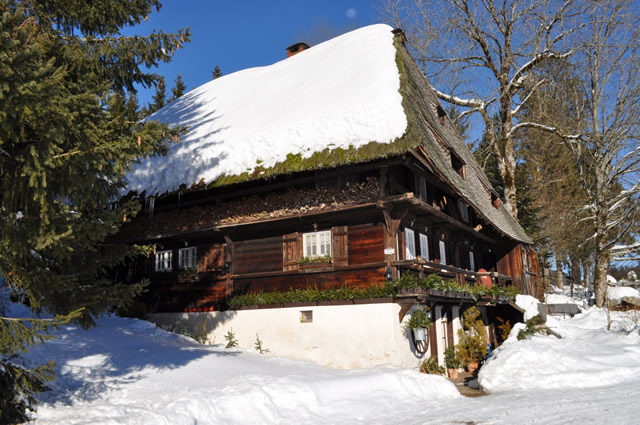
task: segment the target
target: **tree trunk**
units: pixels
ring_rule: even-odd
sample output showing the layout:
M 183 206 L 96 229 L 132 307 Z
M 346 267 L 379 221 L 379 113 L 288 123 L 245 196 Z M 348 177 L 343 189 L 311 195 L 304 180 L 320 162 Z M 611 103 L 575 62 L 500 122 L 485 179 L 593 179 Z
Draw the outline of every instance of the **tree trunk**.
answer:
M 597 307 L 603 307 L 605 303 L 606 299 L 607 286 L 608 286 L 607 278 L 609 265 L 609 251 L 599 251 L 596 255 L 596 258 L 594 284 L 595 288 L 596 304 Z
M 555 254 L 556 272 L 556 284 L 559 289 L 564 289 L 564 280 L 562 270 L 562 264 L 561 260 L 557 254 Z
M 583 276 L 583 284 L 585 289 L 588 290 L 590 285 L 590 277 L 589 262 L 585 260 L 585 261 L 582 262 Z

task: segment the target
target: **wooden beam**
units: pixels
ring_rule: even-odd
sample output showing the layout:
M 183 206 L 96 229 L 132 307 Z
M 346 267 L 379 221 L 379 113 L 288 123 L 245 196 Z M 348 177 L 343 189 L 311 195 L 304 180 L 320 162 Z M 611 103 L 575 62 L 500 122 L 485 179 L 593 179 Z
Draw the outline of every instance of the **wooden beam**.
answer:
M 492 244 L 497 243 L 494 239 L 481 233 L 473 228 L 461 222 L 421 200 L 415 197 L 411 191 L 400 195 L 397 195 L 378 200 L 376 204 L 379 208 L 388 208 L 389 204 L 393 204 L 401 202 L 406 202 L 418 207 L 424 211 L 443 220 L 445 223 L 461 229 L 470 234 Z

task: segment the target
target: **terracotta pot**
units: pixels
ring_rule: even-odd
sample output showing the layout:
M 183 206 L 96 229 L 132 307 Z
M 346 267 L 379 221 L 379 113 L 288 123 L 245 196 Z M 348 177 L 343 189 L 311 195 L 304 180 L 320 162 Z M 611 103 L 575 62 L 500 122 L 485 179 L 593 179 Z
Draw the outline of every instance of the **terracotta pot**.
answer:
M 454 379 L 458 378 L 458 370 L 456 369 L 447 369 L 448 374 L 449 378 Z
M 471 362 L 469 362 L 466 367 L 467 372 L 471 373 L 472 374 L 477 370 L 479 366 L 479 362 L 475 361 Z

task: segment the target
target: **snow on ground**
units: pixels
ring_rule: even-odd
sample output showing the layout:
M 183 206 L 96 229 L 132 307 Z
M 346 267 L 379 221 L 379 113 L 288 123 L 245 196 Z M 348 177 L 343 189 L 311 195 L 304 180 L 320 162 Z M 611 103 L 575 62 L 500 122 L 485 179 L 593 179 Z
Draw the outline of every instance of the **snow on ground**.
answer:
M 637 289 L 629 287 L 611 287 L 607 289 L 607 296 L 609 300 L 620 300 L 625 297 L 640 298 L 640 293 Z
M 147 118 L 190 128 L 177 144 L 171 144 L 168 156 L 151 158 L 136 166 L 128 175 L 129 184 L 127 190 L 147 190 L 147 194 L 175 190 L 182 182 L 188 186 L 201 181 L 208 183 L 223 175 L 235 175 L 254 170 L 259 164 L 267 168 L 286 159 L 287 154 L 301 154 L 305 157 L 324 149 L 359 147 L 373 141 L 388 143 L 403 135 L 408 123 L 401 104 L 399 73 L 396 64 L 392 28 L 386 25 L 371 25 L 337 37 L 269 66 L 243 70 L 209 82 L 189 92 Z
M 387 367 L 348 371 L 328 369 L 310 364 L 236 349 L 226 350 L 219 346 L 203 346 L 186 337 L 161 330 L 144 321 L 112 317 L 99 320 L 98 327 L 84 331 L 75 326 L 66 326 L 58 332 L 58 338 L 31 351 L 28 360 L 37 364 L 52 358 L 57 362 L 57 380 L 51 384 L 51 391 L 41 395 L 35 424 L 234 424 L 257 423 L 334 424 L 368 423 L 373 424 L 512 424 L 516 423 L 559 424 L 609 423 L 635 424 L 640 413 L 640 385 L 640 341 L 638 312 L 613 313 L 612 331 L 606 331 L 606 312 L 595 307 L 571 319 L 560 321 L 551 319 L 549 324 L 565 338 L 535 336 L 529 340 L 517 341 L 513 335 L 481 369 L 481 383 L 492 393 L 478 398 L 461 397 L 450 382 L 441 377 Z
M 516 390 L 538 390 L 574 388 L 579 389 L 620 385 L 640 378 L 640 335 L 637 324 L 633 320 L 633 312 L 625 313 L 612 312 L 615 320 L 612 331 L 606 331 L 607 318 L 604 310 L 593 307 L 584 313 L 563 321 L 548 317 L 547 325 L 561 335 L 562 339 L 538 335 L 526 340 L 518 341 L 513 333 L 504 344 L 493 352 L 493 356 L 483 367 L 480 373 L 480 384 L 490 392 L 508 392 Z M 636 320 L 640 319 L 639 313 Z

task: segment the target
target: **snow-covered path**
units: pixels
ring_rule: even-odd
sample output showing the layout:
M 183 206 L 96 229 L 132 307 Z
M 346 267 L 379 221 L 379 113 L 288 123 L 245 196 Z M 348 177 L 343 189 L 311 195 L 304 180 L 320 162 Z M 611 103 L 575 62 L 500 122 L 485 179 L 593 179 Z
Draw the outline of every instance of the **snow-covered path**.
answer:
M 638 424 L 640 416 L 640 335 L 633 321 L 618 320 L 614 332 L 604 332 L 603 311 L 592 310 L 576 318 L 555 324 L 565 339 L 537 336 L 530 340 L 507 343 L 497 351 L 495 358 L 484 367 L 483 381 L 496 392 L 480 398 L 462 398 L 450 382 L 441 377 L 420 374 L 415 370 L 380 368 L 350 371 L 333 370 L 301 362 L 239 350 L 226 350 L 220 346 L 202 346 L 185 337 L 160 330 L 148 322 L 113 317 L 100 320 L 98 327 L 86 332 L 72 325 L 60 330 L 58 338 L 33 350 L 29 357 L 36 363 L 53 357 L 57 364 L 58 379 L 51 385 L 52 391 L 42 394 L 36 424 L 234 424 L 257 423 L 340 424 L 364 423 L 375 424 L 582 424 L 589 423 Z M 580 347 L 590 340 L 592 344 L 581 351 Z

